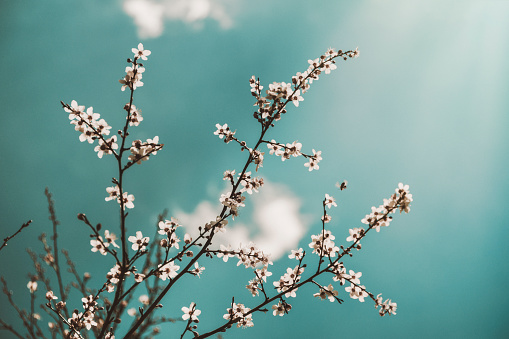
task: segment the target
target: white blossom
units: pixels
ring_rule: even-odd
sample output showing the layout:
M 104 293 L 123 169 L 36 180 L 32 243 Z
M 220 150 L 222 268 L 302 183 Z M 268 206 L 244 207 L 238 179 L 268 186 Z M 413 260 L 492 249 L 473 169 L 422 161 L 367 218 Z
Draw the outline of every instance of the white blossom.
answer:
M 281 301 L 277 304 L 272 306 L 274 316 L 278 316 L 276 315 L 282 316 L 290 311 L 292 307 L 291 306 L 291 305 L 285 302 L 283 303 L 282 304 Z
M 38 284 L 37 283 L 36 281 L 29 281 L 27 285 L 28 290 L 29 288 L 30 293 L 34 293 L 37 289 Z
M 318 297 L 322 300 L 324 300 L 328 298 L 330 302 L 334 302 L 335 301 L 335 297 L 338 295 L 338 291 L 334 290 L 332 284 L 327 285 L 329 286 L 325 286 L 321 288 L 320 287 L 320 292 L 313 294 L 314 297 Z
M 158 271 L 158 275 L 160 279 L 164 281 L 169 278 L 170 279 L 172 279 L 177 276 L 177 272 L 180 267 L 181 266 L 176 265 L 172 262 L 167 262 L 169 263 L 159 265 Z
M 196 304 L 193 302 L 192 302 L 189 307 L 182 307 L 183 314 L 182 319 L 184 320 L 191 319 L 191 320 L 196 322 L 198 321 L 198 317 L 201 313 L 201 310 L 196 309 Z
M 145 50 L 142 43 L 139 43 L 137 48 L 132 48 L 132 52 L 134 53 L 135 58 L 140 58 L 143 60 L 147 60 L 147 55 L 148 57 L 151 53 L 151 51 L 149 50 Z
M 143 237 L 142 233 L 141 231 L 137 231 L 135 236 L 129 236 L 128 241 L 133 242 L 132 249 L 136 251 L 140 250 L 141 251 L 145 249 L 148 244 L 149 240 L 149 237 Z

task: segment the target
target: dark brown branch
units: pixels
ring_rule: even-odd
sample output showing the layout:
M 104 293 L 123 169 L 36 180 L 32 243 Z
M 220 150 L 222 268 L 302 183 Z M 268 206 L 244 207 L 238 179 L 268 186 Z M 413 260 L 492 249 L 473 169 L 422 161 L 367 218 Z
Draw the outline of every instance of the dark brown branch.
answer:
M 62 302 L 66 302 L 67 297 L 64 291 L 61 273 L 58 256 L 58 251 L 57 236 L 58 238 L 57 226 L 59 225 L 59 221 L 57 220 L 55 211 L 54 206 L 54 202 L 52 198 L 52 194 L 50 193 L 48 188 L 46 186 L 45 190 L 45 194 L 47 198 L 48 202 L 48 208 L 50 215 L 49 219 L 52 221 L 53 229 L 53 250 L 54 264 L 51 266 L 54 268 L 57 278 Z M 69 314 L 66 306 L 64 309 L 65 314 L 69 319 Z
M 0 246 L 0 251 L 6 246 L 8 241 L 13 238 L 22 231 L 22 230 L 30 225 L 31 222 L 32 224 L 32 220 L 28 220 L 30 221 L 25 222 L 14 234 L 5 238 L 4 237 L 4 241 L 1 247 Z

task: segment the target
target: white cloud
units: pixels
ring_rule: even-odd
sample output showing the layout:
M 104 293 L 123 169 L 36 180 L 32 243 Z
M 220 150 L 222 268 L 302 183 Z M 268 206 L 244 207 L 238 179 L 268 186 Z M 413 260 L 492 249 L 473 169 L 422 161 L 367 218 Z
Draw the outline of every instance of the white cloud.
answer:
M 225 233 L 217 233 L 214 239 L 214 247 L 219 247 L 219 244 L 230 245 L 235 248 L 241 244 L 245 245 L 252 241 L 265 252 L 270 254 L 273 261 L 280 258 L 292 249 L 296 249 L 299 242 L 306 232 L 310 225 L 310 218 L 298 212 L 302 203 L 285 185 L 266 182 L 259 193 L 255 193 L 246 199 L 247 204 L 251 203 L 253 207 L 253 216 L 249 219 L 244 210 L 240 210 L 241 214 L 235 221 L 229 223 Z M 191 214 L 178 210 L 175 216 L 186 229 L 194 238 L 198 233 L 198 226 L 202 226 L 207 222 L 215 219 L 221 207 L 220 203 L 214 204 L 208 201 L 202 201 Z
M 180 20 L 198 27 L 202 25 L 204 19 L 209 18 L 217 21 L 223 29 L 227 29 L 233 26 L 232 12 L 234 8 L 234 0 L 124 0 L 123 4 L 123 8 L 126 13 L 134 19 L 134 22 L 138 28 L 138 35 L 142 38 L 155 38 L 162 34 L 164 27 L 164 20 Z

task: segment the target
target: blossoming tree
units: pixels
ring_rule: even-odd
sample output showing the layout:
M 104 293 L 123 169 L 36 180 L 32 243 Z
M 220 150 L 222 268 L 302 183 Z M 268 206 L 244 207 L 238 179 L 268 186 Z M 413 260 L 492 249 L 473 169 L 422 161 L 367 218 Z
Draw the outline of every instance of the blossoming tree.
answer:
M 26 335 L 0 318 L 0 329 L 8 331 L 18 338 L 43 338 L 60 336 L 66 338 L 87 338 L 92 335 L 98 338 L 137 338 L 158 333 L 158 324 L 177 320 L 159 315 L 164 297 L 187 274 L 199 277 L 206 268 L 199 263 L 203 258 L 238 259 L 238 264 L 253 270 L 253 278 L 247 282 L 246 288 L 254 298 L 249 307 L 235 299 L 225 300 L 225 312 L 222 324 L 214 328 L 198 328 L 199 317 L 212 315 L 202 314 L 195 301 L 181 308 L 183 325 L 177 326 L 182 336 L 204 338 L 226 331 L 233 326 L 250 327 L 254 325 L 255 314 L 272 309 L 273 316 L 283 316 L 292 310 L 291 298 L 295 298 L 300 287 L 307 284 L 316 286 L 315 297 L 332 302 L 343 303 L 338 290 L 341 285 L 351 298 L 364 302 L 370 298 L 381 316 L 396 314 L 397 304 L 369 291 L 361 282 L 362 273 L 346 269 L 343 260 L 361 248 L 361 240 L 374 229 L 378 232 L 389 225 L 396 211 L 408 213 L 412 199 L 408 185 L 399 183 L 394 193 L 379 206 L 373 208 L 361 221 L 365 226 L 350 229 L 344 245 L 336 245 L 336 238 L 325 225 L 332 221 L 328 211 L 337 205 L 333 196 L 326 193 L 322 202 L 321 229 L 313 235 L 307 251 L 302 248 L 292 250 L 288 257 L 296 262 L 295 267 L 288 267 L 281 277 L 273 280 L 270 266 L 274 264 L 269 256 L 252 243 L 235 249 L 226 243 L 214 248 L 212 241 L 218 232 L 228 232 L 229 219 L 233 220 L 247 201 L 246 197 L 263 189 L 263 178 L 252 175 L 263 166 L 265 153 L 279 157 L 284 161 L 294 157 L 303 157 L 307 161 L 303 164 L 309 171 L 318 170 L 322 157 L 320 151 L 304 152 L 302 144 L 297 142 L 279 142 L 269 136 L 269 132 L 283 117 L 291 105 L 298 107 L 314 81 L 336 69 L 336 60 L 347 60 L 359 56 L 359 50 L 340 51 L 329 49 L 321 56 L 309 62 L 308 68 L 292 77 L 291 82 L 271 83 L 264 92 L 259 79 L 253 75 L 249 81 L 256 111 L 253 115 L 260 127 L 259 139 L 248 142 L 239 139 L 228 124 L 216 124 L 215 134 L 226 143 L 236 144 L 243 151 L 247 151 L 247 160 L 237 169 L 224 171 L 223 179 L 230 184 L 229 192 L 218 197 L 222 205 L 214 220 L 207 220 L 194 238 L 184 232 L 177 219 L 161 215 L 154 231 L 156 238 L 151 238 L 138 231 L 133 234 L 127 232 L 128 210 L 135 208 L 135 195 L 128 192 L 124 175 L 127 170 L 146 161 L 163 149 L 158 136 L 144 140 L 129 140 L 129 130 L 140 125 L 143 120 L 142 112 L 134 103 L 134 91 L 143 86 L 142 77 L 146 69 L 140 61 L 146 61 L 151 54 L 141 43 L 132 50 L 134 56 L 129 58 L 124 77 L 120 81 L 122 91 L 129 91 L 129 102 L 124 105 L 126 120 L 122 127 L 114 134 L 110 125 L 92 107 L 86 108 L 75 101 L 61 103 L 81 141 L 93 144 L 99 158 L 111 158 L 117 165 L 118 171 L 106 193 L 105 201 L 117 202 L 119 209 L 119 227 L 114 230 L 102 230 L 101 224 L 95 224 L 84 214 L 79 214 L 78 219 L 90 228 L 91 256 L 111 256 L 115 264 L 104 276 L 103 284 L 93 287 L 89 286 L 90 275 L 79 275 L 67 251 L 58 251 L 58 221 L 55 215 L 51 193 L 46 191 L 53 228 L 53 244 L 49 244 L 44 234 L 40 238 L 45 252 L 39 257 L 30 251 L 35 267 L 35 272 L 27 285 L 31 298 L 31 308 L 29 312 L 17 306 L 6 280 L 2 277 L 3 291 L 24 324 Z M 42 317 L 33 310 L 37 294 L 42 291 L 46 300 L 43 307 L 50 319 L 47 329 L 40 326 L 36 320 Z M 82 309 L 71 309 L 67 304 L 76 305 L 69 300 L 72 286 L 81 294 Z M 65 284 L 59 259 L 63 253 L 74 281 Z M 131 308 L 134 292 L 143 283 L 148 293 L 138 298 L 143 307 Z M 44 263 L 57 275 L 57 286 L 53 286 L 43 268 Z M 12 235 L 5 238 L 0 250 L 15 236 L 30 225 L 30 220 Z M 133 318 L 132 324 L 121 330 L 118 325 L 127 315 Z M 348 186 L 345 181 L 336 185 L 341 192 Z

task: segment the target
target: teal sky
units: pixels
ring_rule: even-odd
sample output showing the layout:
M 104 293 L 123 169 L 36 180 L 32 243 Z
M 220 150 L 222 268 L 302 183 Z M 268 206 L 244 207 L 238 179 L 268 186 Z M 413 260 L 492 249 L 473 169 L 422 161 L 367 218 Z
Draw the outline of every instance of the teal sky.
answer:
M 213 0 L 193 1 L 195 12 L 177 8 L 178 1 L 154 1 L 158 6 L 140 7 L 147 1 L 47 1 L 4 1 L 0 6 L 0 31 L 2 71 L 0 140 L 5 154 L 0 167 L 1 239 L 15 231 L 28 218 L 35 222 L 0 253 L 0 274 L 6 277 L 17 301 L 28 307 L 27 273 L 33 271 L 25 247 L 41 250 L 36 236 L 51 229 L 43 188 L 50 187 L 61 224 L 60 247 L 67 248 L 82 272 L 88 271 L 100 282 L 112 263 L 90 250 L 88 231 L 75 217 L 80 212 L 118 234 L 118 206 L 103 199 L 115 173 L 113 158 L 98 159 L 91 145 L 80 142 L 59 102 L 75 100 L 101 114 L 116 131 L 124 119 L 122 108 L 129 98 L 119 84 L 132 48 L 140 42 L 153 53 L 145 63 L 144 84 L 135 94 L 135 104 L 142 109 L 144 120 L 133 132 L 133 137 L 145 139 L 158 135 L 165 148 L 155 156 L 127 173 L 127 190 L 135 195 L 135 209 L 129 214 L 129 232 L 140 230 L 152 235 L 157 215 L 166 209 L 183 220 L 200 222 L 198 205 L 219 209 L 218 197 L 225 188 L 221 173 L 228 169 L 240 170 L 247 155 L 213 135 L 216 123 L 228 123 L 242 140 L 253 142 L 258 132 L 248 80 L 254 73 L 266 88 L 269 83 L 287 81 L 330 47 L 343 50 L 359 48 L 360 58 L 338 63 L 338 69 L 314 83 L 298 108 L 292 107 L 268 137 L 284 143 L 299 140 L 305 151 L 322 150 L 320 170 L 309 173 L 301 157 L 282 162 L 266 153 L 264 166 L 258 173 L 270 183 L 263 197 L 248 196 L 246 210 L 232 224 L 237 233 L 268 242 L 272 248 L 291 246 L 259 217 L 273 195 L 290 204 L 281 225 L 295 219 L 300 248 L 309 249 L 310 235 L 320 233 L 321 200 L 326 192 L 339 200 L 329 227 L 342 245 L 350 228 L 361 226 L 360 220 L 392 193 L 399 181 L 409 185 L 414 201 L 409 215 L 395 215 L 392 225 L 364 239 L 363 248 L 344 264 L 349 269 L 364 272 L 361 281 L 374 295 L 380 293 L 398 303 L 397 316 L 380 318 L 370 300 L 363 303 L 350 299 L 342 286 L 336 286 L 345 302 L 340 305 L 314 299 L 315 287 L 299 289 L 290 314 L 275 318 L 271 313 L 254 315 L 254 328 L 226 332 L 224 338 L 334 338 L 338 337 L 447 338 L 500 338 L 509 336 L 507 282 L 509 278 L 507 209 L 509 125 L 509 1 L 275 1 Z M 199 333 L 219 326 L 232 297 L 250 307 L 258 301 L 244 288 L 253 273 L 232 263 L 201 260 L 206 269 L 201 279 L 188 279 L 163 301 L 166 316 L 181 317 L 180 308 L 195 300 L 201 310 Z M 271 266 L 274 280 L 296 264 L 283 256 Z M 164 327 L 164 338 L 180 337 L 182 323 Z M 8 307 L 0 307 L 0 317 L 22 327 Z M 333 184 L 347 179 L 349 188 L 340 193 Z M 6 305 L 6 296 L 0 295 L 0 305 Z M 11 338 L 7 332 L 0 332 L 1 338 Z

